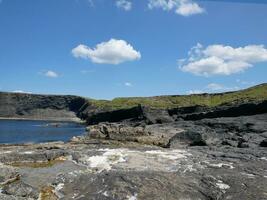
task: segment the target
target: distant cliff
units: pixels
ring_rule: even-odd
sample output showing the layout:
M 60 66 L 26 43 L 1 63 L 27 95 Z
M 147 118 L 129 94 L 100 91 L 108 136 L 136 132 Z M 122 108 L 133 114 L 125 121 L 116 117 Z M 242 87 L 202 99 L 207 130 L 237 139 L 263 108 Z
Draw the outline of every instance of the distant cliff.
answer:
M 74 96 L 56 95 L 42 95 L 28 94 L 14 93 L 0 92 L 0 118 L 9 118 L 32 119 L 55 120 L 76 120 L 80 119 L 77 116 L 80 110 L 87 100 L 81 97 Z
M 231 92 L 211 94 L 179 95 L 144 97 L 116 98 L 110 101 L 89 99 L 77 96 L 65 95 L 42 95 L 14 93 L 0 92 L 0 118 L 40 119 L 47 120 L 86 120 L 88 124 L 96 124 L 105 121 L 114 122 L 126 119 L 135 119 L 146 118 L 149 123 L 154 123 L 157 121 L 170 121 L 173 115 L 188 119 L 212 118 L 218 116 L 236 116 L 257 114 L 266 112 L 267 90 L 267 84 L 262 84 L 247 89 Z M 185 111 L 190 113 L 185 116 Z

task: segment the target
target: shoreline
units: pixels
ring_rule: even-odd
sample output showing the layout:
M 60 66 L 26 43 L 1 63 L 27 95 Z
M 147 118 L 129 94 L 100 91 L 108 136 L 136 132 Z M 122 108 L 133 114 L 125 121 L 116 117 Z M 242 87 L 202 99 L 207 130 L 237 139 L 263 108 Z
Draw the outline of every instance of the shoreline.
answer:
M 0 120 L 9 120 L 26 121 L 42 121 L 59 122 L 69 122 L 84 123 L 87 121 L 83 120 L 82 120 L 78 118 L 28 118 L 12 117 L 0 117 Z

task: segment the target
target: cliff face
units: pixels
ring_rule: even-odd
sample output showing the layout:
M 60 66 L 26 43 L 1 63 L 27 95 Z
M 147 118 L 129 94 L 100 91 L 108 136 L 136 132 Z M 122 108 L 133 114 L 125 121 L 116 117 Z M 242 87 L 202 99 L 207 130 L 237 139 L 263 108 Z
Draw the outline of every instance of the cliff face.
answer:
M 235 92 L 215 94 L 206 94 L 183 96 L 165 96 L 151 97 L 115 99 L 111 101 L 95 100 L 89 100 L 81 97 L 68 95 L 41 95 L 14 93 L 0 92 L 0 118 L 17 118 L 36 119 L 59 120 L 65 120 L 82 119 L 87 121 L 88 125 L 95 124 L 102 122 L 117 122 L 125 120 L 137 120 L 144 119 L 146 124 L 164 123 L 171 122 L 179 118 L 186 120 L 198 120 L 206 118 L 227 117 L 236 117 L 246 115 L 251 115 L 267 113 L 266 105 L 267 99 L 267 84 L 263 84 L 257 86 Z
M 77 117 L 80 108 L 84 105 L 86 101 L 84 98 L 75 96 L 55 95 L 40 95 L 26 94 L 12 93 L 0 92 L 0 117 L 5 118 L 13 118 L 32 119 L 55 120 L 75 120 L 80 119 Z

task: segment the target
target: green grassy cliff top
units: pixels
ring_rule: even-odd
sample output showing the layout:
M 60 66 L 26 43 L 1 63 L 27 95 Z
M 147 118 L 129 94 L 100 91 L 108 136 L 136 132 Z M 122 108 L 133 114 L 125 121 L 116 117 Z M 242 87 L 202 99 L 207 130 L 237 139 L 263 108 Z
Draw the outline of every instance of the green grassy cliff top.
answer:
M 244 102 L 266 100 L 267 98 L 267 83 L 259 85 L 246 89 L 238 91 L 222 93 L 211 94 L 203 93 L 205 94 L 182 95 L 157 96 L 153 97 L 138 97 L 120 98 L 116 98 L 110 101 L 106 100 L 88 100 L 95 106 L 107 109 L 114 109 L 127 108 L 135 106 L 139 104 L 150 107 L 155 108 L 168 108 L 188 106 L 199 105 L 212 106 L 210 107 L 216 106 L 222 104 L 236 102 Z

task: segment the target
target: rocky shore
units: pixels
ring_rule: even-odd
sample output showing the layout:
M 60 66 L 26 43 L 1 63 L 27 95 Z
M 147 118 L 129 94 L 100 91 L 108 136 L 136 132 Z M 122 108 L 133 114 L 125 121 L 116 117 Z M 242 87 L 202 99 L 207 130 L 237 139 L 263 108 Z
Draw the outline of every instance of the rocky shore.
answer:
M 57 104 L 64 107 L 44 106 L 40 109 L 45 113 L 50 109 L 63 109 L 65 113 L 72 112 L 87 123 L 87 133 L 81 136 L 72 138 L 69 143 L 52 143 L 16 145 L 0 145 L 0 199 L 7 200 L 24 200 L 28 199 L 51 200 L 64 199 L 105 200 L 193 200 L 252 199 L 263 200 L 267 198 L 267 100 L 259 100 L 228 103 L 213 107 L 200 105 L 171 108 L 156 108 L 140 105 L 128 108 L 114 109 L 110 110 L 97 107 L 83 100 L 79 100 L 79 107 L 76 98 L 68 97 L 63 102 L 73 102 L 63 105 Z M 10 105 L 9 115 L 19 116 L 18 108 L 14 109 L 14 104 L 18 105 L 15 101 Z M 31 116 L 34 110 L 39 109 L 40 105 L 36 104 L 21 115 Z M 0 106 L 2 113 L 6 108 Z

